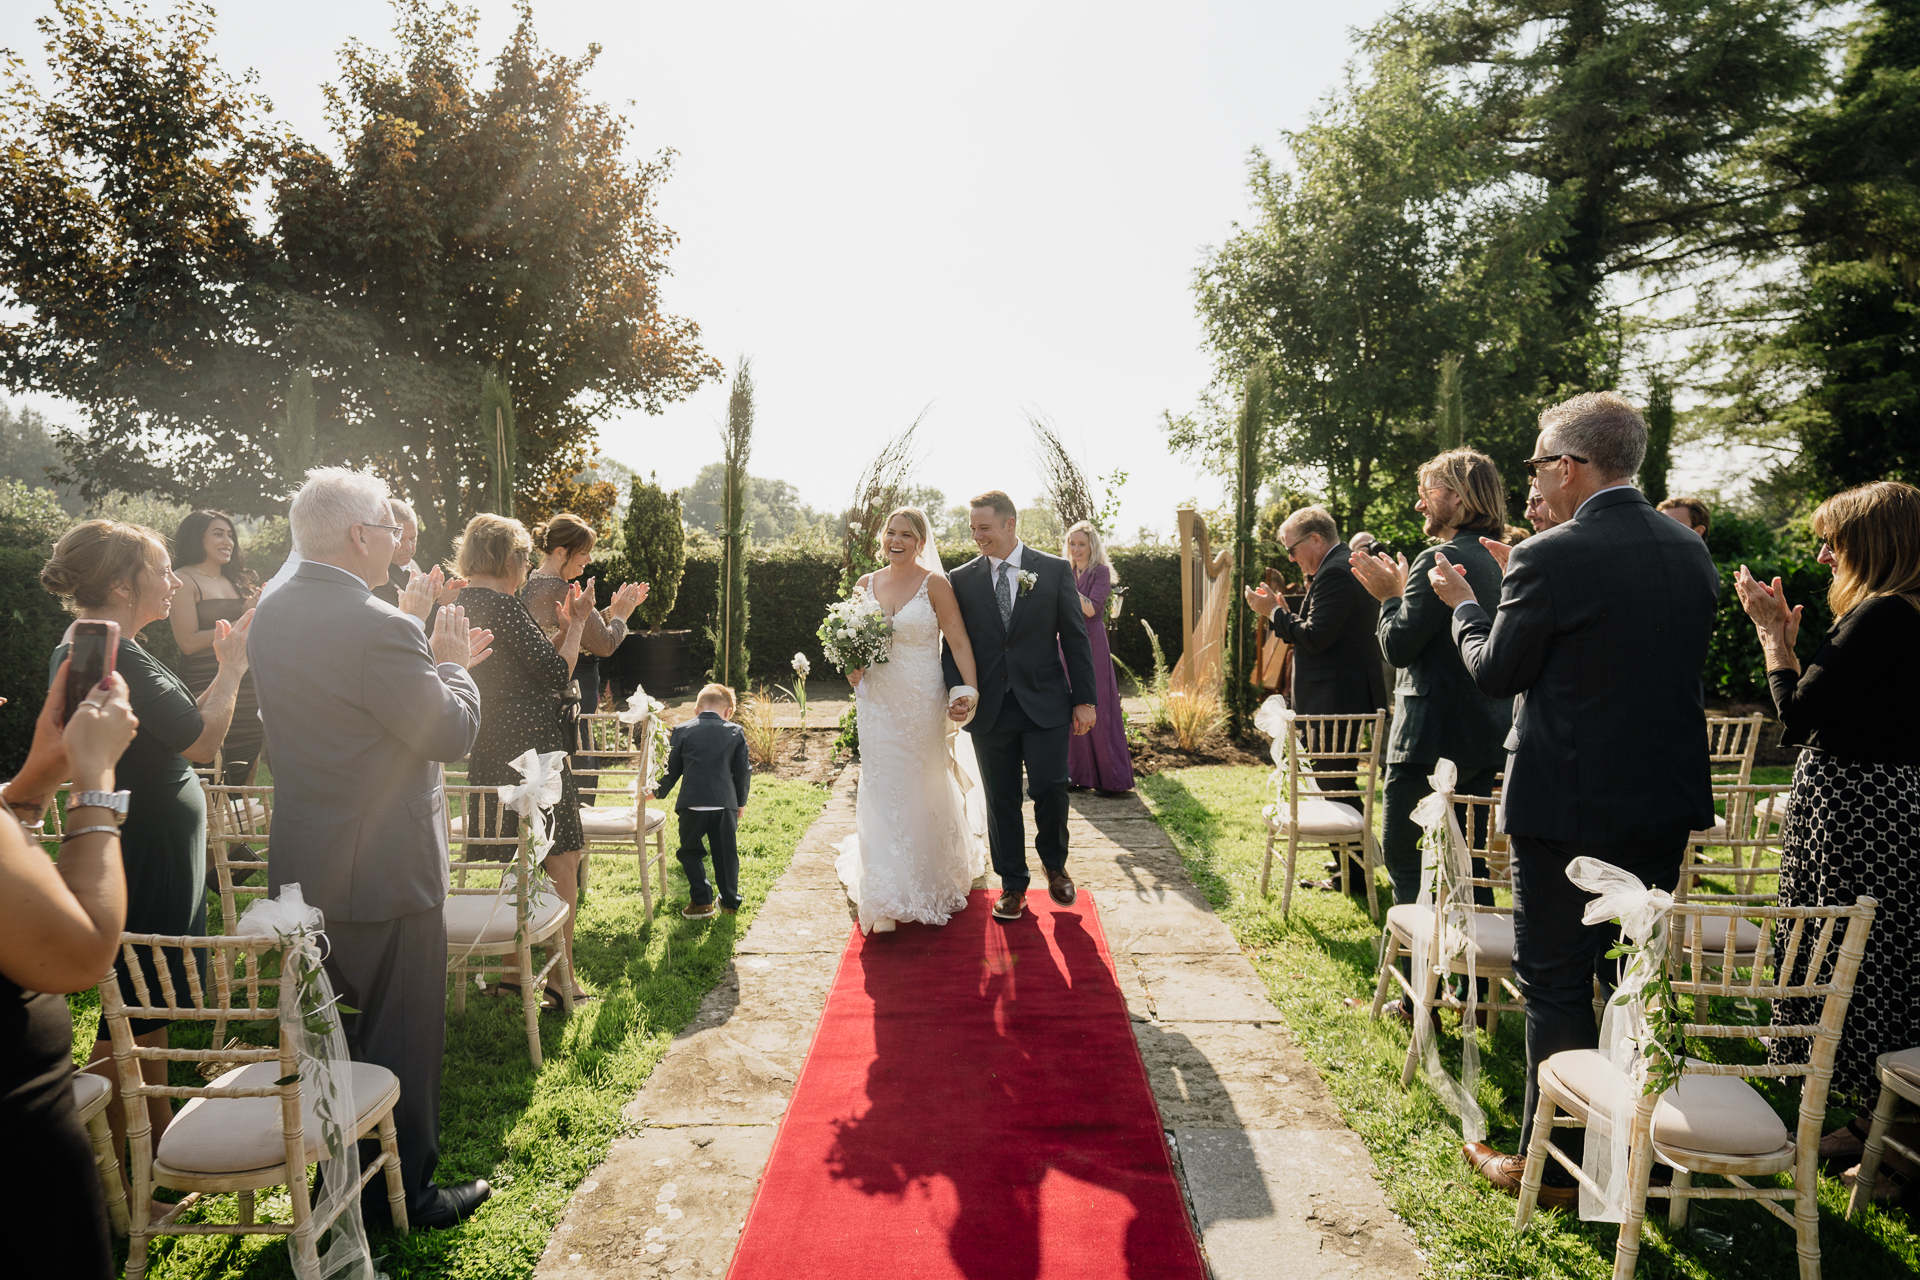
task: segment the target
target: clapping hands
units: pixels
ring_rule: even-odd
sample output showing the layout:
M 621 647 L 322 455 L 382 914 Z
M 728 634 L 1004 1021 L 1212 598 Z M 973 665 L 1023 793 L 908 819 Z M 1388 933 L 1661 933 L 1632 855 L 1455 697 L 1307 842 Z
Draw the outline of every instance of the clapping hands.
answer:
M 1789 607 L 1785 601 L 1782 578 L 1776 577 L 1770 585 L 1753 577 L 1744 563 L 1737 571 L 1734 584 L 1743 609 L 1753 621 L 1763 636 L 1770 635 L 1778 639 L 1789 653 L 1793 650 L 1805 605 Z
M 456 604 L 441 607 L 430 644 L 435 664 L 452 664 L 471 670 L 491 655 L 491 630 L 469 627 L 464 609 Z
M 607 610 L 610 618 L 625 621 L 640 604 L 644 603 L 649 594 L 650 584 L 644 583 L 635 584 L 630 583 L 621 585 L 613 595 Z
M 215 637 L 212 647 L 219 665 L 223 668 L 231 668 L 237 675 L 246 673 L 248 667 L 247 640 L 254 611 L 250 608 L 235 622 L 231 624 L 224 620 L 217 620 L 215 626 Z
M 587 619 L 594 611 L 594 579 L 588 579 L 582 584 L 574 584 L 569 586 L 564 597 L 556 608 L 562 626 L 568 633 L 576 635 L 583 629 Z
M 1351 552 L 1349 566 L 1353 575 L 1369 593 L 1380 602 L 1403 597 L 1410 570 L 1405 553 L 1398 555 L 1397 562 L 1388 560 L 1384 553 L 1375 553 L 1362 549 Z

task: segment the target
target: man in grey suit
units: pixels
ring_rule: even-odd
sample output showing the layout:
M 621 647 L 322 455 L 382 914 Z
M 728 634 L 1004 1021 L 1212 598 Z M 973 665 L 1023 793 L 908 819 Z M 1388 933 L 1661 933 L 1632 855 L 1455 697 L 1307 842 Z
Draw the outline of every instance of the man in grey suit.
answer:
M 1505 532 L 1506 496 L 1502 479 L 1491 457 L 1471 449 L 1456 449 L 1435 457 L 1418 469 L 1416 509 L 1423 515 L 1425 534 L 1436 541 L 1409 566 L 1403 554 L 1395 565 L 1384 557 L 1356 551 L 1350 562 L 1352 574 L 1382 606 L 1376 636 L 1389 662 L 1397 669 L 1394 713 L 1386 757 L 1382 849 L 1398 904 L 1414 902 L 1419 890 L 1421 830 L 1411 816 L 1439 759 L 1450 759 L 1459 768 L 1457 794 L 1491 797 L 1511 722 L 1511 697 L 1489 697 L 1477 688 L 1449 635 L 1451 612 L 1434 592 L 1427 576 L 1441 554 L 1463 569 L 1477 601 L 1486 610 L 1496 609 L 1501 589 L 1501 569 L 1479 538 L 1499 539 Z
M 352 1057 L 393 1070 L 402 1091 L 394 1112 L 411 1226 L 453 1226 L 491 1194 L 485 1181 L 436 1187 L 441 1067 L 444 1049 L 447 947 L 443 908 L 448 888 L 448 844 L 441 763 L 466 756 L 480 728 L 480 694 L 466 669 L 487 657 L 491 634 L 467 628 L 463 609 L 443 608 L 430 644 L 418 619 L 370 595 L 370 586 L 385 582 L 396 536 L 384 481 L 342 468 L 315 469 L 292 501 L 289 523 L 304 563 L 257 609 L 248 648 L 274 773 L 275 809 L 269 868 L 269 891 L 298 882 L 307 903 L 323 911 L 330 948 L 325 966 L 340 1002 L 357 1011 L 342 1018 Z M 389 1222 L 388 1204 L 376 1178 L 362 1202 L 371 1225 Z M 431 599 L 411 592 L 404 601 L 424 615 Z
M 1526 998 L 1527 1087 L 1520 1150 L 1531 1140 L 1539 1064 L 1559 1051 L 1598 1047 L 1590 994 L 1595 977 L 1610 987 L 1616 965 L 1603 957 L 1618 931 L 1610 925 L 1585 925 L 1580 917 L 1592 896 L 1566 879 L 1567 863 L 1584 854 L 1620 867 L 1652 886 L 1673 889 L 1688 834 L 1713 820 L 1701 678 L 1721 584 L 1702 540 L 1653 508 L 1629 482 L 1645 455 L 1647 428 L 1639 413 L 1617 393 L 1579 395 L 1542 413 L 1536 455 L 1526 465 L 1558 525 L 1511 548 L 1487 547 L 1506 562 L 1499 611 L 1490 618 L 1465 578 L 1442 554 L 1429 577 L 1436 594 L 1454 610 L 1453 637 L 1481 692 L 1498 698 L 1525 692 L 1508 767 L 1501 814 L 1514 854 L 1515 972 Z M 1464 1149 L 1469 1163 L 1493 1184 L 1516 1195 L 1524 1159 L 1475 1142 Z M 1576 1200 L 1570 1178 L 1550 1161 L 1541 1203 L 1566 1207 Z M 1560 1128 L 1553 1138 L 1578 1163 L 1583 1131 Z

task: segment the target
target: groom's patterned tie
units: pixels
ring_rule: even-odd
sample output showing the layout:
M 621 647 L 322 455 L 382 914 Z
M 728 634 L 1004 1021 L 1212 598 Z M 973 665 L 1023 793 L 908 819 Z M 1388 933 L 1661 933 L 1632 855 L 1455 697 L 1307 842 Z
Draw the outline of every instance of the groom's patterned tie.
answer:
M 1010 626 L 1010 620 L 1013 607 L 1013 599 L 1009 577 L 1011 565 L 1004 560 L 999 567 L 997 575 L 996 591 L 1003 628 Z

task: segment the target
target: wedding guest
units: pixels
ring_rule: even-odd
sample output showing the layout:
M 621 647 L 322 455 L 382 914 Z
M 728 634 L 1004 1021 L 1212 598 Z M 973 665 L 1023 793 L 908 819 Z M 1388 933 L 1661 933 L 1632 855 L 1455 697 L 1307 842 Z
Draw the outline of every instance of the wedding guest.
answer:
M 1105 798 L 1120 797 L 1134 788 L 1134 776 L 1105 621 L 1107 602 L 1118 581 L 1098 533 L 1088 521 L 1078 521 L 1067 530 L 1064 555 L 1071 563 L 1093 655 L 1097 718 L 1095 728 L 1087 734 L 1070 738 L 1068 745 L 1069 786 L 1081 790 L 1092 789 Z
M 21 822 L 0 819 L 0 1153 L 0 1196 L 23 1225 L 7 1251 L 16 1274 L 104 1280 L 115 1274 L 108 1216 L 90 1140 L 76 1113 L 73 1088 L 72 1027 L 66 994 L 89 991 L 113 962 L 126 917 L 126 885 L 115 809 L 116 766 L 137 728 L 126 684 L 118 675 L 91 689 L 62 729 L 66 670 L 58 670 L 38 718 L 27 762 L 4 790 L 7 807 L 36 825 L 62 783 L 72 786 L 58 861 L 51 860 Z
M 696 698 L 696 718 L 672 729 L 668 762 L 663 776 L 645 790 L 646 799 L 668 794 L 684 776 L 686 783 L 676 805 L 680 838 L 678 857 L 689 882 L 690 900 L 680 915 L 695 920 L 736 913 L 742 901 L 738 886 L 737 826 L 751 791 L 751 763 L 744 730 L 730 722 L 736 699 L 731 688 L 712 682 L 701 689 Z M 704 864 L 711 858 L 714 882 L 709 884 Z
M 1426 576 L 1442 553 L 1464 570 L 1482 609 L 1496 609 L 1501 587 L 1501 569 L 1479 539 L 1500 537 L 1505 531 L 1506 499 L 1503 482 L 1491 457 L 1471 449 L 1458 449 L 1435 456 L 1418 469 L 1416 509 L 1423 515 L 1423 533 L 1434 542 L 1410 565 L 1402 554 L 1396 563 L 1358 551 L 1351 558 L 1352 574 L 1381 604 L 1377 638 L 1389 661 L 1397 668 L 1394 711 L 1387 750 L 1381 846 L 1398 905 L 1413 902 L 1419 893 L 1421 828 L 1412 819 L 1413 808 L 1428 792 L 1427 780 L 1441 758 L 1452 760 L 1458 768 L 1457 795 L 1492 796 L 1511 720 L 1512 700 L 1481 693 L 1450 638 L 1451 611 L 1435 594 Z
M 1481 693 L 1501 699 L 1521 693 L 1503 796 L 1503 825 L 1513 849 L 1515 972 L 1525 997 L 1527 1073 L 1520 1150 L 1531 1140 L 1539 1065 L 1556 1052 L 1597 1047 L 1593 984 L 1611 985 L 1617 966 L 1604 955 L 1619 934 L 1615 926 L 1582 922 L 1591 896 L 1565 877 L 1571 860 L 1586 855 L 1622 868 L 1653 888 L 1674 889 L 1688 834 L 1713 820 L 1701 678 L 1718 602 L 1719 578 L 1702 541 L 1658 514 L 1630 482 L 1645 454 L 1647 430 L 1641 414 L 1615 392 L 1578 395 L 1541 413 L 1536 455 L 1525 463 L 1558 527 L 1512 548 L 1487 547 L 1506 567 L 1497 614 L 1489 615 L 1460 571 L 1442 551 L 1428 579 L 1453 614 L 1452 636 Z M 1476 1141 L 1462 1147 L 1469 1166 L 1501 1190 L 1517 1195 L 1525 1158 Z M 1555 1161 L 1547 1163 L 1541 1204 L 1568 1208 L 1578 1197 L 1570 1179 Z M 1552 1138 L 1579 1165 L 1584 1131 L 1558 1128 Z
M 471 624 L 492 631 L 493 659 L 473 673 L 481 695 L 482 721 L 471 752 L 468 778 L 471 785 L 517 784 L 523 779 L 508 763 L 528 750 L 570 752 L 573 744 L 573 671 L 592 606 L 592 595 L 577 586 L 566 586 L 555 610 L 562 631 L 551 640 L 519 595 L 527 580 L 533 542 L 520 521 L 490 513 L 473 516 L 456 545 L 458 576 L 468 582 L 457 600 Z M 563 762 L 562 798 L 554 808 L 549 834 L 554 842 L 544 866 L 569 909 L 562 943 L 571 962 L 579 890 L 578 870 L 585 843 L 577 786 L 569 762 Z M 490 800 L 485 829 L 488 835 L 517 835 L 519 815 L 510 811 L 499 814 Z M 574 1000 L 592 999 L 574 975 Z M 518 982 L 502 981 L 502 989 L 518 994 Z M 559 993 L 549 992 L 556 1007 Z
M 1704 539 L 1709 531 L 1711 518 L 1709 509 L 1704 500 L 1695 497 L 1678 496 L 1669 498 L 1657 505 L 1657 510 L 1685 526 Z
M 1377 545 L 1377 540 L 1374 535 L 1366 531 L 1360 531 L 1353 534 L 1348 540 L 1349 553 L 1374 552 Z
M 412 574 L 419 571 L 413 560 L 418 542 L 418 522 L 416 514 L 409 504 L 398 498 L 389 498 L 388 503 L 391 522 L 400 529 L 388 566 L 386 580 L 372 588 L 372 595 L 397 608 L 401 607 L 399 595 L 406 590 Z
M 1330 513 L 1320 506 L 1308 506 L 1290 513 L 1278 531 L 1287 555 L 1311 581 L 1299 615 L 1285 608 L 1283 599 L 1264 584 L 1245 593 L 1248 605 L 1269 620 L 1274 632 L 1294 647 L 1293 708 L 1301 714 L 1347 714 L 1373 712 L 1389 704 L 1381 653 L 1374 633 L 1380 606 L 1349 572 L 1350 548 L 1342 540 Z M 1354 768 L 1355 760 L 1335 756 L 1341 744 L 1331 743 L 1314 755 L 1314 769 L 1334 772 Z M 1356 865 L 1345 879 L 1348 894 L 1365 896 L 1364 877 Z M 1328 779 L 1328 789 L 1340 789 L 1341 779 Z M 1357 797 L 1342 802 L 1360 809 Z M 1331 888 L 1331 880 L 1317 886 Z
M 519 593 L 531 614 L 556 644 L 564 628 L 559 613 L 570 584 L 579 578 L 591 558 L 597 535 L 586 521 L 570 512 L 557 513 L 531 532 L 533 548 L 543 557 Z M 624 584 L 615 591 L 607 608 L 589 613 L 581 638 L 579 656 L 573 669 L 579 692 L 578 713 L 591 713 L 599 709 L 601 684 L 600 658 L 610 657 L 626 637 L 629 616 L 647 598 L 649 584 Z M 593 597 L 594 581 L 589 579 L 584 588 L 589 598 Z
M 206 809 L 194 763 L 210 764 L 228 734 L 240 682 L 248 667 L 246 644 L 252 613 L 244 613 L 232 624 L 217 618 L 211 647 L 218 666 L 213 679 L 196 700 L 183 681 L 136 641 L 141 629 L 168 616 L 181 582 L 173 573 L 165 540 L 143 526 L 93 519 L 76 526 L 60 539 L 41 573 L 41 584 L 82 620 L 115 621 L 120 629 L 115 668 L 125 681 L 139 730 L 116 767 L 118 786 L 129 794 L 121 853 L 127 884 L 126 931 L 200 937 L 207 933 L 205 878 Z M 117 1148 L 124 1142 L 125 1126 L 107 1026 L 103 1020 L 87 1067 L 115 1086 L 108 1113 Z M 135 1040 L 145 1047 L 169 1047 L 168 1020 L 132 1019 Z M 173 1115 L 168 1099 L 148 1099 L 154 1141 L 157 1145 Z M 165 953 L 176 991 L 188 990 L 184 956 L 176 949 Z M 127 1001 L 139 1002 L 123 954 L 113 963 Z M 67 658 L 71 642 L 65 638 L 53 653 L 48 672 L 57 673 Z M 143 1063 L 149 1082 L 166 1084 L 164 1061 Z M 142 958 L 146 982 L 157 988 L 160 978 L 150 959 Z
M 175 593 L 168 621 L 183 658 L 178 673 L 195 698 L 206 692 L 220 666 L 213 647 L 216 621 L 235 622 L 258 601 L 257 577 L 247 568 L 232 518 L 218 511 L 196 510 L 182 521 L 173 538 L 173 559 L 182 585 Z M 250 672 L 241 677 L 227 736 L 221 747 L 223 770 L 220 781 L 232 787 L 250 784 L 265 741 Z
M 299 882 L 307 903 L 325 914 L 325 968 L 345 1013 L 341 1023 L 352 1058 L 393 1071 L 401 1091 L 393 1112 L 412 1228 L 449 1227 L 471 1214 L 491 1193 L 485 1180 L 437 1186 L 448 952 L 444 910 L 448 889 L 448 829 L 441 766 L 467 754 L 480 724 L 480 696 L 467 670 L 488 658 L 488 635 L 470 628 L 458 607 L 442 608 L 430 640 L 417 622 L 369 594 L 387 576 L 395 536 L 385 482 L 369 474 L 329 466 L 312 470 L 290 505 L 289 520 L 302 561 L 290 579 L 262 602 L 250 642 L 277 791 L 268 891 Z M 375 1178 L 362 1193 L 362 1211 L 371 1227 L 391 1221 L 383 1181 Z
M 1743 607 L 1756 625 L 1786 743 L 1800 746 L 1783 834 L 1779 898 L 1782 906 L 1850 905 L 1863 894 L 1880 903 L 1841 1036 L 1831 1087 L 1833 1096 L 1863 1113 L 1821 1142 L 1822 1158 L 1858 1157 L 1865 1139 L 1865 1113 L 1877 1095 L 1876 1055 L 1920 1044 L 1920 836 L 1920 742 L 1911 731 L 1920 715 L 1920 685 L 1910 671 L 1920 647 L 1920 488 L 1884 480 L 1844 491 L 1819 506 L 1810 523 L 1822 540 L 1818 558 L 1833 571 L 1827 602 L 1836 622 L 1803 669 L 1794 649 L 1803 605 L 1788 606 L 1778 577 L 1769 586 L 1741 567 L 1734 580 Z M 1776 1016 L 1792 1023 L 1818 1021 L 1820 1000 L 1798 998 L 1776 1009 Z M 1809 1041 L 1780 1039 L 1771 1049 L 1772 1062 L 1805 1062 Z M 1805 981 L 1803 956 L 1791 980 Z
M 1537 484 L 1530 483 L 1524 516 L 1532 526 L 1534 533 L 1540 533 L 1561 523 L 1549 510 Z

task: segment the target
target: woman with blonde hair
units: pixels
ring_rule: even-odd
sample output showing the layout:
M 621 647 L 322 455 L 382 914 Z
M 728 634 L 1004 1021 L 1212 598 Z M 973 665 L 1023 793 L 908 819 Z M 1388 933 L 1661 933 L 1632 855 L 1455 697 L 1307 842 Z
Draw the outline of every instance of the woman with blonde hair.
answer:
M 493 631 L 492 656 L 470 672 L 482 697 L 482 723 L 470 756 L 468 783 L 489 786 L 522 782 L 509 762 L 531 749 L 543 753 L 572 751 L 573 672 L 593 598 L 578 586 L 568 586 L 555 607 L 559 633 L 551 639 L 518 594 L 527 582 L 534 541 L 520 521 L 493 514 L 474 515 L 456 545 L 457 575 L 468 583 L 457 599 L 472 625 Z M 563 766 L 562 798 L 553 811 L 550 833 L 554 843 L 544 865 L 569 910 L 563 942 L 570 963 L 578 901 L 578 870 L 585 842 L 577 787 L 569 764 Z M 489 836 L 517 834 L 518 815 L 509 811 L 496 817 L 495 803 L 489 801 L 484 829 Z M 575 974 L 573 999 L 590 998 Z M 517 993 L 517 982 L 501 981 L 500 987 Z
M 1107 603 L 1119 582 L 1097 530 L 1089 521 L 1075 522 L 1066 532 L 1062 555 L 1071 563 L 1093 657 L 1097 699 L 1095 728 L 1087 734 L 1070 737 L 1068 745 L 1069 786 L 1075 790 L 1094 790 L 1102 796 L 1116 797 L 1134 789 L 1134 776 L 1106 625 Z
M 1838 493 L 1815 510 L 1811 525 L 1822 540 L 1818 558 L 1834 572 L 1828 600 L 1835 625 L 1803 668 L 1794 651 L 1803 606 L 1788 607 L 1779 577 L 1767 585 L 1741 567 L 1734 581 L 1743 607 L 1756 626 L 1786 743 L 1801 746 L 1784 827 L 1779 899 L 1782 906 L 1849 905 L 1865 894 L 1880 904 L 1840 1041 L 1831 1090 L 1864 1113 L 1876 1093 L 1875 1060 L 1879 1054 L 1920 1044 L 1920 831 L 1920 743 L 1912 729 L 1920 719 L 1920 685 L 1910 670 L 1920 647 L 1920 488 L 1883 480 Z M 1865 1126 L 1858 1120 L 1822 1140 L 1821 1158 L 1855 1158 L 1864 1146 Z M 1806 998 L 1774 1012 L 1786 1022 L 1817 1022 L 1820 1001 Z M 1810 1041 L 1790 1038 L 1774 1044 L 1773 1061 L 1804 1061 Z

